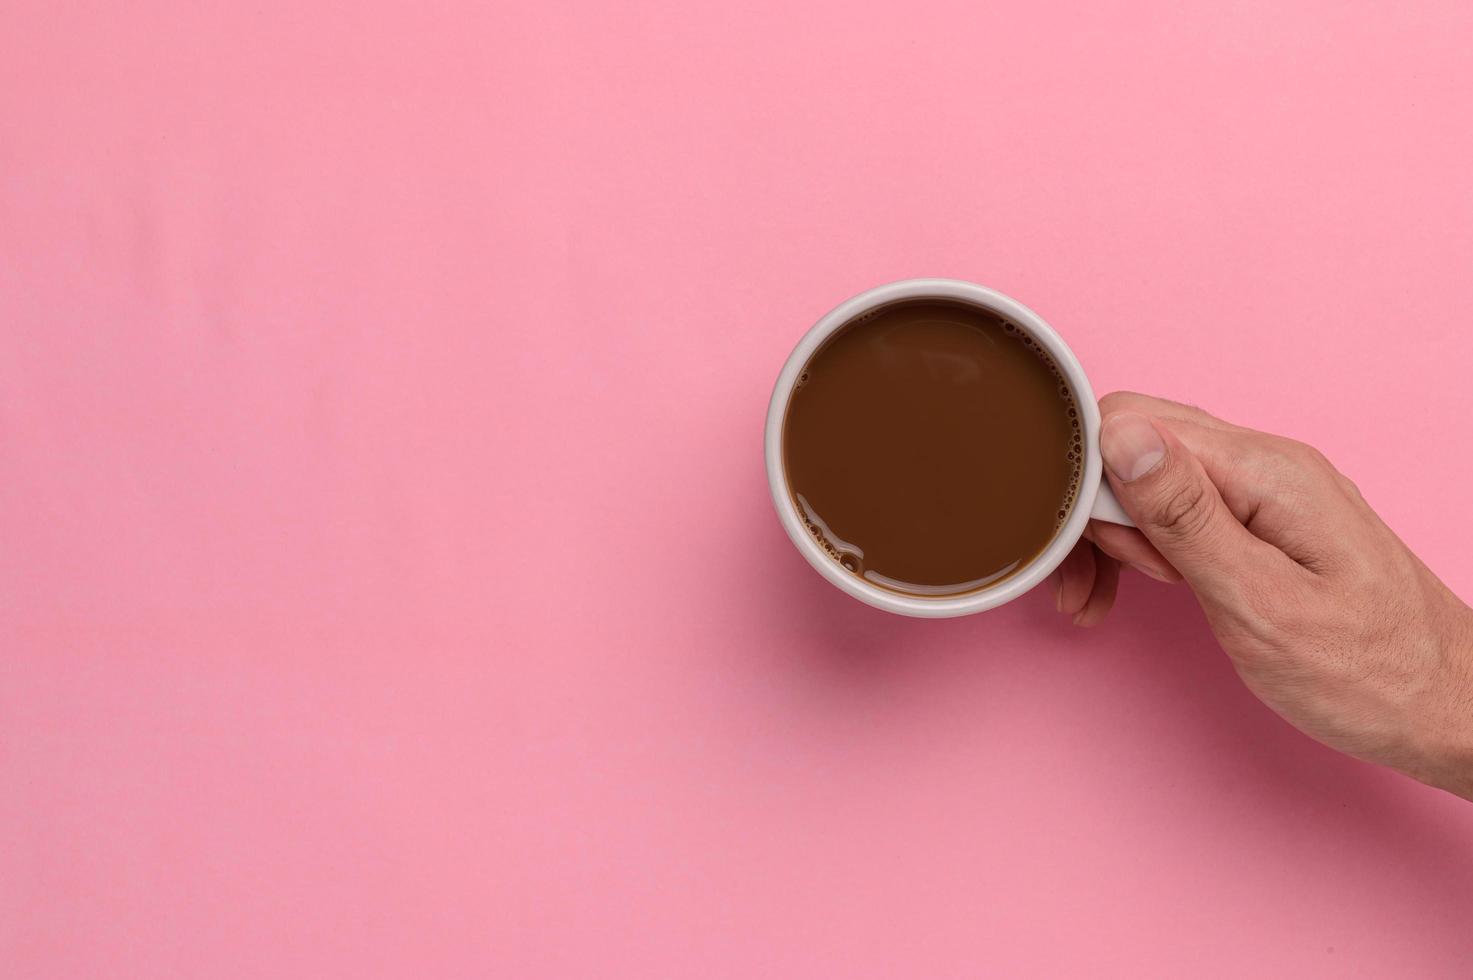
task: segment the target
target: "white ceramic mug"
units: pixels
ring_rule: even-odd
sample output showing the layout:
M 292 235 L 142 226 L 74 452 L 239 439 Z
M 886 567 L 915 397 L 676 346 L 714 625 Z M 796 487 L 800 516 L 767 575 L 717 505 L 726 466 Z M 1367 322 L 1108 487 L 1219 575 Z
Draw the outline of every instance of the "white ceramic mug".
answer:
M 765 457 L 770 489 L 780 520 L 792 542 L 815 569 L 838 588 L 871 605 L 895 613 L 919 617 L 953 617 L 979 612 L 1017 598 L 1044 580 L 1063 561 L 1081 537 L 1090 518 L 1128 525 L 1132 524 L 1103 480 L 1103 469 L 1098 442 L 1100 419 L 1096 398 L 1080 363 L 1059 335 L 1036 313 L 1006 295 L 970 282 L 935 278 L 905 280 L 880 286 L 845 301 L 821 318 L 801 339 L 780 371 L 769 408 L 765 432 Z M 814 352 L 834 333 L 860 315 L 881 306 L 912 299 L 946 299 L 966 303 L 995 313 L 1025 331 L 1041 344 L 1065 376 L 1082 416 L 1085 451 L 1083 476 L 1073 509 L 1047 548 L 1027 566 L 994 586 L 967 593 L 938 597 L 911 596 L 890 591 L 854 575 L 829 556 L 806 529 L 788 487 L 782 452 L 783 430 L 788 404 L 799 375 Z

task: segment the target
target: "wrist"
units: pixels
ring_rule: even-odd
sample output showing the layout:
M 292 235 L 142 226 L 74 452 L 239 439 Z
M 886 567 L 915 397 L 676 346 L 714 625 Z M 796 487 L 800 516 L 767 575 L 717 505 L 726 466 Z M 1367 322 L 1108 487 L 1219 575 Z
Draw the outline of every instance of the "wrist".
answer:
M 1419 780 L 1473 801 L 1473 610 L 1451 596 L 1453 608 L 1443 620 L 1437 637 L 1440 667 L 1437 684 L 1424 715 L 1418 767 L 1410 774 Z

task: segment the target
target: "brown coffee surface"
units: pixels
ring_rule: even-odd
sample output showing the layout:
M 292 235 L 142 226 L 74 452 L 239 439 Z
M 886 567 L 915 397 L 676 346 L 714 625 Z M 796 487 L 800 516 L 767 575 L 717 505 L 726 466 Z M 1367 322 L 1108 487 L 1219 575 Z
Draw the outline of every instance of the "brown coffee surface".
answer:
M 1048 356 L 1029 338 L 994 314 L 958 302 L 912 301 L 888 306 L 844 327 L 812 355 L 792 395 L 784 424 L 783 449 L 789 489 L 811 532 L 847 570 L 891 591 L 930 596 L 964 593 L 992 585 L 1024 567 L 1049 544 L 1075 500 L 1082 457 L 1078 411 L 1070 391 Z

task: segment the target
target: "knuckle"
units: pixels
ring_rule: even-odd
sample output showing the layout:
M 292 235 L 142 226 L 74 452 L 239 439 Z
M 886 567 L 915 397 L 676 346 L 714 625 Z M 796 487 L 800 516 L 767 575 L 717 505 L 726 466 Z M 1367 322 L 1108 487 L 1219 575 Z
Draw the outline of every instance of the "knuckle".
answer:
M 1337 487 L 1353 502 L 1363 502 L 1364 498 L 1357 484 L 1352 480 L 1337 470 L 1332 470 L 1333 480 Z
M 1271 484 L 1280 488 L 1310 488 L 1317 493 L 1330 482 L 1341 479 L 1340 475 L 1324 454 L 1314 447 L 1298 441 L 1280 437 L 1271 437 L 1263 463 L 1264 476 Z
M 1153 522 L 1159 530 L 1179 539 L 1197 538 L 1206 530 L 1211 518 L 1211 500 L 1201 480 L 1185 480 L 1165 488 L 1155 505 Z
M 1325 455 L 1314 447 L 1300 441 L 1289 439 L 1284 439 L 1284 450 L 1289 459 L 1301 467 L 1313 470 L 1324 470 L 1333 469 Z
M 1305 444 L 1286 437 L 1274 435 L 1268 437 L 1268 443 L 1277 458 L 1287 464 L 1296 465 L 1302 465 L 1307 462 L 1306 455 L 1309 447 Z

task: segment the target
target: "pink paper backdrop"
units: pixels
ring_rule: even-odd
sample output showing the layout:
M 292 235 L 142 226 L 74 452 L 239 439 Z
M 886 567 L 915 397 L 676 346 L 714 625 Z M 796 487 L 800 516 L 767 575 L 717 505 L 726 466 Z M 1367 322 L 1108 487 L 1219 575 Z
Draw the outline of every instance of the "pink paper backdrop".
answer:
M 981 280 L 1032 304 L 1070 339 L 1099 386 L 1163 393 L 1320 444 L 1456 591 L 1473 597 L 1468 436 L 1473 410 L 1473 6 L 1447 2 L 609 3 L 9 3 L 0 8 L 0 971 L 6 978 L 511 977 L 1467 977 L 1473 955 L 1473 807 L 1303 740 L 1241 690 L 1185 593 L 1131 579 L 1108 626 L 1085 634 L 1056 619 L 1044 594 L 966 621 L 910 622 L 868 610 L 823 584 L 786 543 L 767 502 L 759 437 L 771 380 L 794 339 L 832 303 L 877 282 L 925 273 Z

